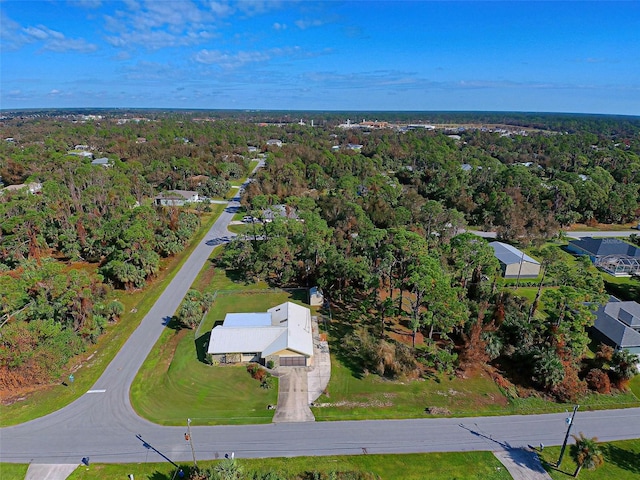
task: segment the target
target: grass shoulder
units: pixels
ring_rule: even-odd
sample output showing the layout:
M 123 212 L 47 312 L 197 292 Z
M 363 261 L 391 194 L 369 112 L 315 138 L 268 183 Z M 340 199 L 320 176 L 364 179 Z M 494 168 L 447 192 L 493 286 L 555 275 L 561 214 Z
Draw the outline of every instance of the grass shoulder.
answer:
M 387 480 L 448 480 L 452 479 L 469 480 L 508 480 L 512 478 L 491 452 L 466 452 L 462 453 L 440 453 L 389 455 L 369 455 L 248 459 L 236 460 L 245 472 L 247 478 L 252 478 L 252 474 L 265 474 L 269 472 L 277 472 L 281 477 L 293 480 L 312 478 L 312 472 L 324 473 L 339 472 L 367 473 L 376 478 Z M 80 466 L 69 476 L 67 480 L 95 480 L 109 478 L 125 478 L 132 473 L 136 479 L 152 478 L 156 480 L 171 480 L 174 476 L 176 469 L 166 462 L 160 463 L 117 464 L 92 464 L 88 467 Z M 26 471 L 26 465 L 21 465 L 22 469 L 14 469 L 16 476 L 2 476 L 3 480 L 22 480 L 24 476 L 18 476 L 19 472 Z M 207 469 L 219 462 L 216 461 L 198 461 L 200 469 Z M 180 465 L 188 476 L 189 470 L 189 463 Z M 0 463 L 0 468 L 7 465 Z
M 582 469 L 578 478 L 584 480 L 634 480 L 640 477 L 640 439 L 604 443 L 600 444 L 604 459 L 604 464 L 595 470 Z M 570 445 L 567 450 L 560 468 L 556 468 L 552 466 L 557 460 L 560 452 L 560 447 L 547 447 L 539 454 L 545 468 L 554 480 L 565 480 L 573 475 L 577 467 L 572 451 L 574 446 Z
M 46 415 L 63 407 L 81 396 L 94 384 L 152 306 L 211 227 L 223 209 L 224 205 L 214 205 L 210 213 L 202 215 L 202 225 L 186 249 L 176 256 L 164 260 L 156 278 L 149 282 L 144 289 L 133 293 L 117 291 L 114 297 L 125 305 L 125 312 L 117 324 L 110 325 L 95 345 L 91 345 L 85 354 L 72 360 L 64 376 L 51 385 L 39 388 L 25 394 L 23 398 L 9 405 L 2 405 L 3 414 L 0 419 L 0 427 L 18 424 Z M 67 378 L 70 373 L 74 373 L 74 382 L 70 383 Z

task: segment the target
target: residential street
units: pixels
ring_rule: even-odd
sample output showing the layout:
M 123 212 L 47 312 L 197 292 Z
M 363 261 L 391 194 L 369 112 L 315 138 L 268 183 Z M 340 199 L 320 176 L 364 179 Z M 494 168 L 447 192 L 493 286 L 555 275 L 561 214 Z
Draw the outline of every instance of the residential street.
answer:
M 184 439 L 185 427 L 170 427 L 155 425 L 137 416 L 130 405 L 129 390 L 134 377 L 163 330 L 167 320 L 174 312 L 215 246 L 227 242 L 231 235 L 226 228 L 239 204 L 237 196 L 225 210 L 144 319 L 90 391 L 68 406 L 47 416 L 19 425 L 0 429 L 0 462 L 77 464 L 86 456 L 92 463 L 153 462 L 164 461 L 157 451 L 174 461 L 188 461 L 192 458 L 189 444 Z M 313 455 L 433 452 L 484 450 L 494 451 L 533 444 L 558 445 L 564 439 L 566 414 L 370 421 L 282 423 L 263 425 L 206 427 L 191 426 L 192 438 L 198 459 L 213 459 L 233 451 L 237 457 L 271 457 Z M 606 441 L 640 437 L 640 408 L 589 412 L 579 410 L 573 430 Z

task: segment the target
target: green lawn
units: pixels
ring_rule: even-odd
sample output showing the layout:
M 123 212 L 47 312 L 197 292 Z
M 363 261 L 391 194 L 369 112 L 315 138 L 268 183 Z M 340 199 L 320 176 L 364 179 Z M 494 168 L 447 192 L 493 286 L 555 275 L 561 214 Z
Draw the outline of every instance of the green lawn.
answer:
M 373 374 L 363 375 L 354 374 L 332 354 L 331 378 L 326 393 L 315 402 L 319 404 L 332 404 L 328 406 L 311 408 L 317 420 L 336 420 L 398 418 L 424 418 L 430 416 L 424 413 L 426 407 L 439 407 L 448 409 L 453 415 L 504 414 L 508 401 L 494 382 L 485 374 L 479 374 L 471 378 L 464 379 L 453 377 L 432 378 L 423 380 L 387 380 Z
M 59 409 L 75 400 L 92 386 L 129 337 L 186 260 L 196 246 L 202 239 L 222 210 L 225 205 L 212 205 L 212 212 L 202 215 L 202 225 L 187 248 L 177 256 L 164 260 L 157 278 L 150 282 L 144 290 L 132 293 L 121 291 L 115 292 L 115 297 L 125 305 L 125 313 L 117 324 L 109 326 L 96 345 L 90 346 L 82 357 L 73 359 L 67 372 L 56 382 L 47 387 L 38 390 L 28 395 L 22 400 L 9 405 L 3 405 L 0 420 L 0 427 L 22 423 L 45 415 Z M 73 370 L 75 382 L 66 388 L 62 383 Z M 81 364 L 80 368 L 71 370 L 77 364 Z
M 635 301 L 640 302 L 640 279 L 631 277 L 615 277 L 609 274 L 603 273 L 605 284 L 607 291 L 623 301 Z
M 585 480 L 637 480 L 640 476 L 640 439 L 604 443 L 600 445 L 602 449 L 605 461 L 603 465 L 595 470 L 582 469 L 578 478 Z M 540 455 L 543 463 L 548 462 L 545 467 L 554 480 L 565 480 L 574 474 L 577 466 L 574 460 L 571 448 L 575 442 L 571 439 L 566 451 L 560 469 L 549 466 L 558 460 L 560 447 L 547 447 Z M 583 432 L 588 436 L 589 432 Z
M 222 292 L 218 294 L 200 329 L 198 338 L 194 340 L 194 331 L 179 329 L 173 323 L 165 330 L 138 373 L 131 389 L 132 405 L 139 415 L 155 423 L 166 425 L 182 425 L 189 417 L 198 425 L 266 423 L 271 421 L 274 411 L 266 409 L 268 404 L 277 404 L 277 381 L 271 389 L 263 389 L 246 371 L 246 366 L 212 366 L 203 362 L 210 332 L 216 320 L 222 320 L 227 312 L 259 312 L 289 300 L 298 300 L 303 292 L 290 293 L 282 291 L 255 290 L 248 292 Z
M 271 389 L 262 389 L 259 382 L 251 378 L 245 366 L 210 366 L 198 360 L 192 330 L 173 331 L 167 328 L 136 377 L 131 389 L 131 399 L 133 407 L 139 415 L 153 422 L 164 425 L 183 425 L 190 417 L 195 425 L 262 423 L 270 423 L 274 412 L 267 409 L 267 405 L 277 403 L 277 381 Z
M 312 408 L 317 421 L 399 418 L 430 418 L 425 412 L 426 407 L 439 407 L 447 410 L 454 416 L 529 414 L 563 412 L 574 405 L 554 402 L 540 397 L 508 398 L 486 373 L 479 373 L 465 379 L 443 376 L 417 380 L 387 380 L 373 374 L 361 375 L 347 367 L 336 355 L 332 354 L 331 378 L 327 390 L 327 395 L 322 395 L 315 404 L 330 404 Z M 631 391 L 614 395 L 590 394 L 580 399 L 581 410 L 612 409 L 640 406 L 640 401 L 633 391 L 640 390 L 640 376 L 632 382 Z
M 400 455 L 369 455 L 279 458 L 269 459 L 238 459 L 239 464 L 244 468 L 246 479 L 253 473 L 264 473 L 274 471 L 292 480 L 301 478 L 306 472 L 317 471 L 328 473 L 333 471 L 346 472 L 365 472 L 374 474 L 384 480 L 508 480 L 512 478 L 504 468 L 490 452 L 467 452 L 459 453 L 404 454 Z M 127 478 L 127 474 L 133 474 L 136 480 L 171 480 L 176 470 L 168 463 L 139 463 L 137 464 L 94 464 L 78 467 L 68 479 L 73 480 L 95 480 Z M 4 468 L 9 464 L 0 464 L 1 480 L 23 480 L 27 465 L 9 466 L 6 477 Z M 211 467 L 216 461 L 201 461 L 197 463 L 202 470 Z M 182 467 L 188 476 L 190 464 L 184 463 Z
M 28 466 L 27 464 L 20 464 L 0 463 L 0 479 L 5 480 L 24 480 L 27 472 Z

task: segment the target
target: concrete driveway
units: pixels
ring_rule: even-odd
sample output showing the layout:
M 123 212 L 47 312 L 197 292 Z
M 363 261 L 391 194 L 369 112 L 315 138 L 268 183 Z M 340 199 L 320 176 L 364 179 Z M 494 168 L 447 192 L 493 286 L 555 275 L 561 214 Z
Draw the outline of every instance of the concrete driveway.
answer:
M 511 448 L 493 452 L 495 457 L 501 462 L 512 476 L 514 480 L 551 480 L 550 476 L 543 467 L 537 454 L 530 450 L 522 448 Z
M 316 420 L 309 407 L 308 400 L 308 383 L 306 367 L 278 367 L 279 383 L 278 402 L 275 414 L 273 418 L 273 423 L 294 422 L 312 422 Z

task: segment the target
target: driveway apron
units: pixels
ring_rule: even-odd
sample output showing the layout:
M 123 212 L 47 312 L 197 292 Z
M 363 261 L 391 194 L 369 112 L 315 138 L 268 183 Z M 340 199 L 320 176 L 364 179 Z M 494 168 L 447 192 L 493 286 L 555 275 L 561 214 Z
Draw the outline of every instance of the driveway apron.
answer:
M 279 367 L 279 383 L 278 402 L 275 414 L 273 418 L 273 423 L 296 422 L 312 422 L 316 420 L 309 407 L 308 400 L 308 383 L 306 367 Z

